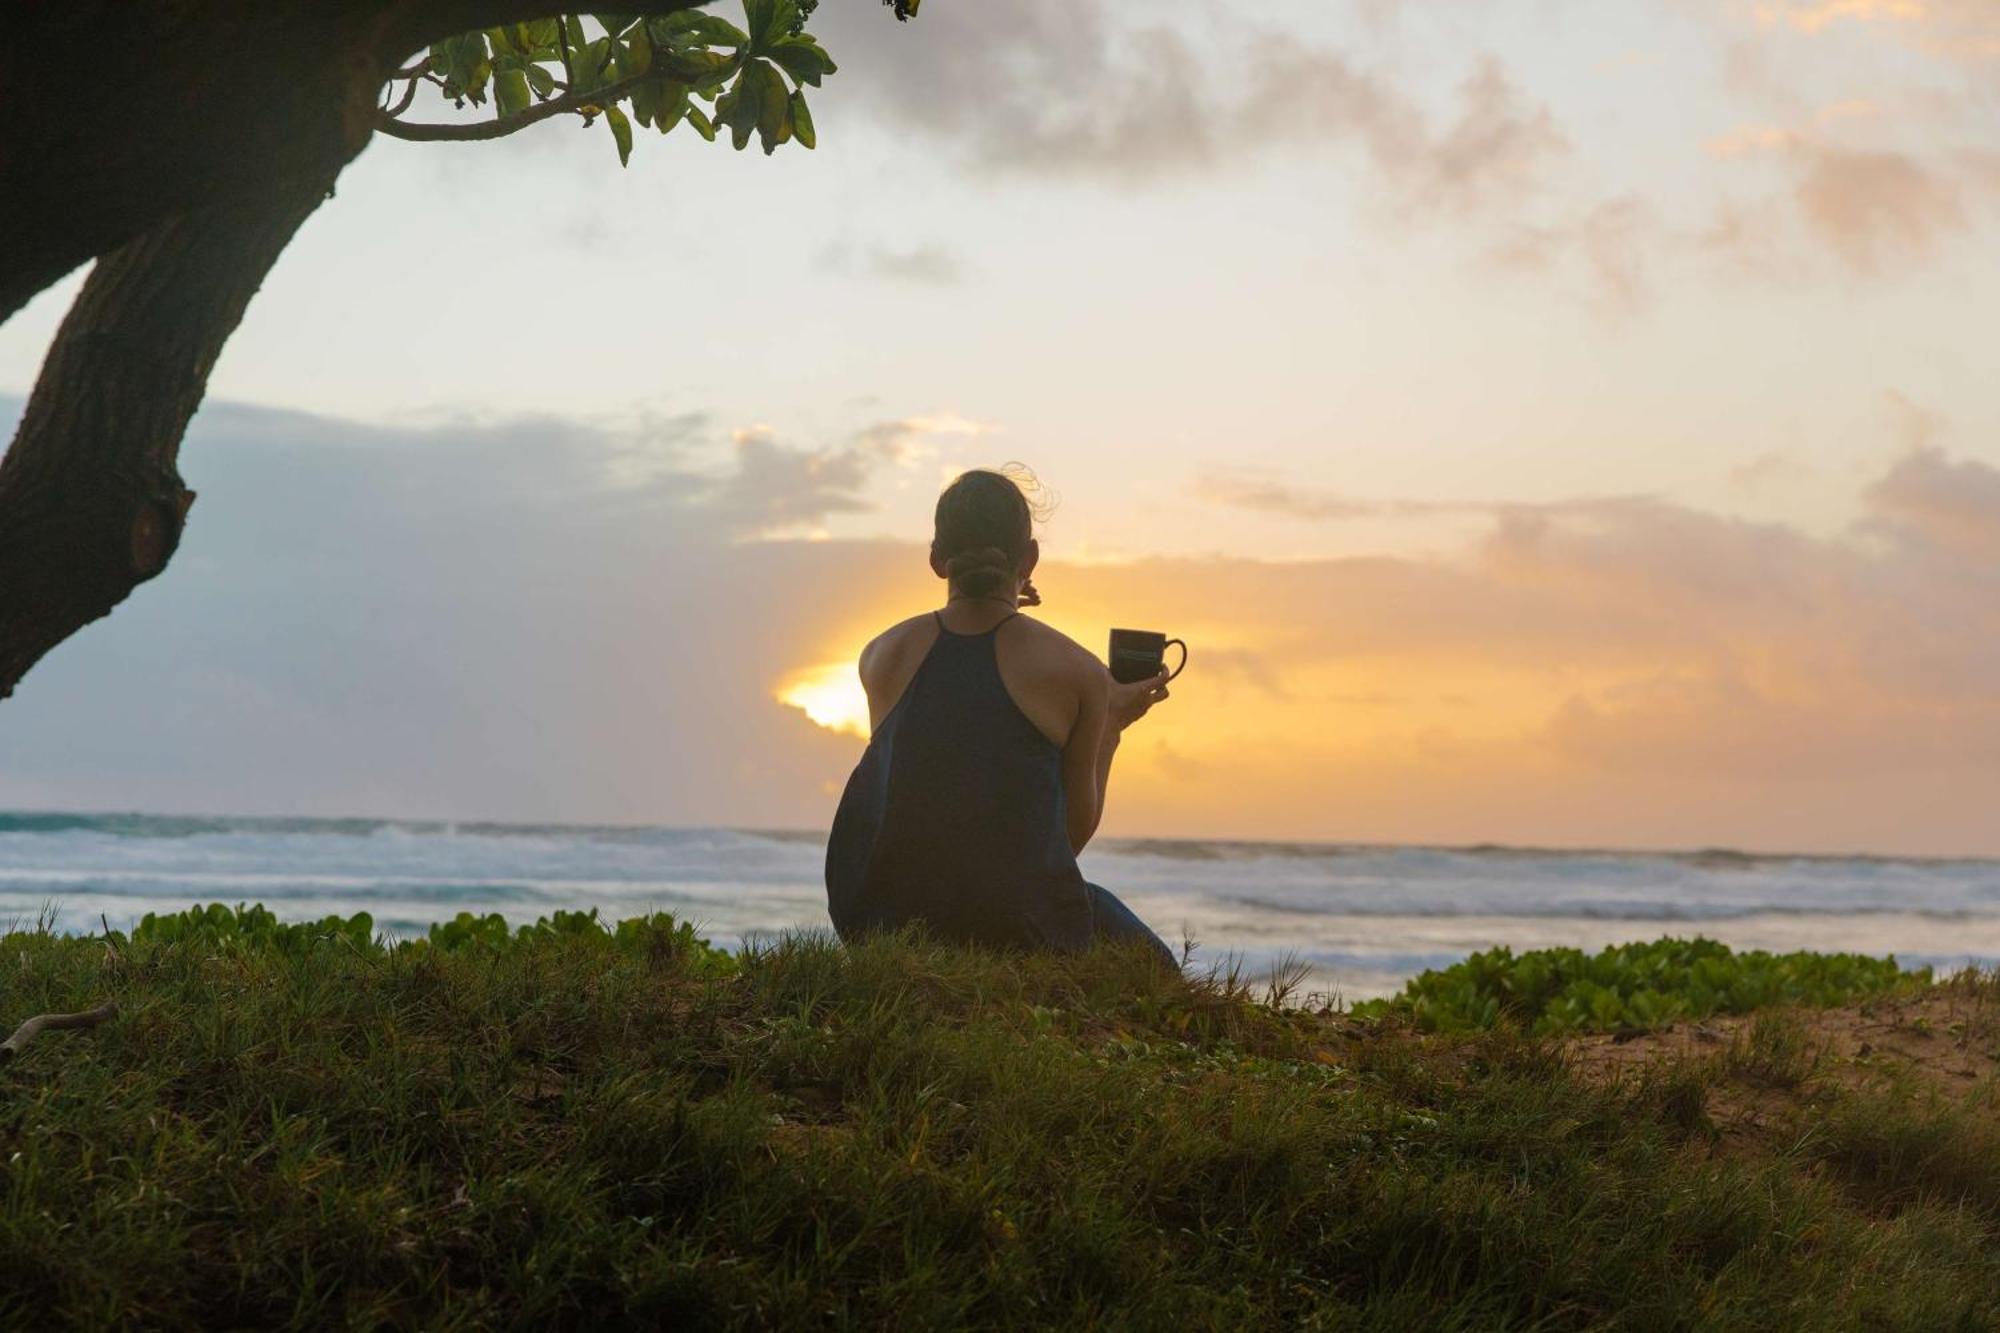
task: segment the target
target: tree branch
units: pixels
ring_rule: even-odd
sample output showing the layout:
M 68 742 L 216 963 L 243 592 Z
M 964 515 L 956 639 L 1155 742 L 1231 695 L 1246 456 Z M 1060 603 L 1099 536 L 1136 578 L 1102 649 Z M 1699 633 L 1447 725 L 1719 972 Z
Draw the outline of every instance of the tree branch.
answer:
M 378 111 L 375 124 L 379 131 L 392 137 L 417 142 L 492 140 L 506 136 L 540 121 L 569 112 L 581 112 L 583 108 L 608 106 L 648 81 L 668 77 L 660 71 L 650 71 L 585 93 L 571 93 L 539 103 L 513 116 L 483 121 L 456 123 L 412 123 L 399 120 L 385 112 Z
M 108 1021 L 119 1013 L 116 1001 L 109 1001 L 94 1009 L 75 1013 L 38 1015 L 25 1020 L 4 1043 L 0 1043 L 0 1064 L 4 1064 L 16 1057 L 43 1031 L 93 1028 Z
M 335 173 L 368 142 L 386 73 L 410 61 L 378 57 L 383 26 L 411 0 L 209 0 L 65 0 L 47 5 L 0 2 L 0 321 L 72 268 L 122 247 L 170 218 L 233 199 L 265 197 L 283 178 L 307 171 Z M 77 93 L 78 66 L 50 54 L 88 51 L 89 96 Z
M 570 50 L 570 37 L 566 16 L 559 14 L 556 19 L 558 38 L 557 47 L 561 54 L 566 89 L 574 84 L 575 79 Z
M 418 73 L 407 76 L 409 81 L 400 100 L 392 107 L 386 106 L 382 108 L 382 112 L 392 118 L 401 116 L 412 103 L 422 79 L 422 70 L 420 66 Z M 406 76 L 398 73 L 397 78 Z

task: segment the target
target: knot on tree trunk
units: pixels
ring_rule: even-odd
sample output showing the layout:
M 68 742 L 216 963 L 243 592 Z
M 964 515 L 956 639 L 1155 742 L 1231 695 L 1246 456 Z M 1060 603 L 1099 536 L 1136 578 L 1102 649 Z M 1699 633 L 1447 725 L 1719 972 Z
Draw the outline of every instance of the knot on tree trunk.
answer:
M 142 500 L 135 512 L 130 530 L 130 555 L 132 574 L 137 581 L 149 579 L 163 570 L 177 548 L 185 524 L 187 512 L 197 495 L 173 476 L 169 487 L 161 494 Z

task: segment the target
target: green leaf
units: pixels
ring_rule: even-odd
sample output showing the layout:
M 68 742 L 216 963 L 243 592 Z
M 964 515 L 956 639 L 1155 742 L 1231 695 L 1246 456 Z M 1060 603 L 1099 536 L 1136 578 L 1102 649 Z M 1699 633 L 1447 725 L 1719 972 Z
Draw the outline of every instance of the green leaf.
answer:
M 528 65 L 524 72 L 525 78 L 537 96 L 545 98 L 554 93 L 555 81 L 550 71 L 539 65 Z
M 507 69 L 499 72 L 495 77 L 493 83 L 497 114 L 502 118 L 518 114 L 529 106 L 532 100 L 527 77 L 521 69 Z
M 729 90 L 716 103 L 717 120 L 730 130 L 732 146 L 740 151 L 745 148 L 758 124 L 762 107 L 761 87 L 765 66 L 758 62 L 752 62 L 745 67 Z
M 632 148 L 633 136 L 631 123 L 621 108 L 614 105 L 605 109 L 604 115 L 614 137 L 622 166 L 628 164 Z
M 780 6 L 777 0 L 742 0 L 748 30 L 753 50 L 760 50 L 774 40 L 777 34 L 771 31 L 778 19 Z
M 684 24 L 678 26 L 679 30 L 700 44 L 714 46 L 747 47 L 751 42 L 750 35 L 718 16 L 703 13 L 689 14 Z
M 757 88 L 759 99 L 757 128 L 764 152 L 768 155 L 791 136 L 788 112 L 789 106 L 787 92 L 783 80 L 774 67 L 759 60 L 754 66 L 760 73 Z
M 657 53 L 656 63 L 667 73 L 698 85 L 705 83 L 718 84 L 737 68 L 737 57 L 713 51 L 696 51 L 688 52 L 664 51 Z
M 673 80 L 664 80 L 659 84 L 654 114 L 656 128 L 663 134 L 672 129 L 689 111 L 689 89 L 687 85 Z
M 646 81 L 631 90 L 627 95 L 632 117 L 641 126 L 650 126 L 658 112 L 659 84 L 654 81 Z
M 589 93 L 605 84 L 610 55 L 610 44 L 607 39 L 599 38 L 579 48 L 572 56 L 573 79 L 571 85 L 571 93 Z
M 819 86 L 824 74 L 835 72 L 834 62 L 810 37 L 788 38 L 775 45 L 765 54 L 785 71 L 797 84 Z
M 796 90 L 790 94 L 790 118 L 794 136 L 800 145 L 808 150 L 816 148 L 816 136 L 813 122 L 802 91 Z
M 430 51 L 433 65 L 446 81 L 445 94 L 454 98 L 464 97 L 477 104 L 484 104 L 485 88 L 492 71 L 485 33 L 473 32 L 435 44 Z
M 621 77 L 632 77 L 648 72 L 652 66 L 653 48 L 643 25 L 633 28 L 628 40 L 622 48 L 617 61 Z
M 686 120 L 704 140 L 713 143 L 716 137 L 716 127 L 703 110 L 690 104 L 686 107 L 685 116 Z

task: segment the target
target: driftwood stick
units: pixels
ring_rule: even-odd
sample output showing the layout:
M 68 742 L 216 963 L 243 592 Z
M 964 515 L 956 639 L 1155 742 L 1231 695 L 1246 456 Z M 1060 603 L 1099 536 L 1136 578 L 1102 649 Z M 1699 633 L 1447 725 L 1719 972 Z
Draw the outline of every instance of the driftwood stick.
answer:
M 76 1013 L 39 1015 L 25 1020 L 4 1043 L 0 1043 L 0 1064 L 4 1064 L 16 1056 L 43 1031 L 52 1030 L 94 1028 L 116 1016 L 119 1007 L 115 1001 L 108 1001 L 95 1009 Z

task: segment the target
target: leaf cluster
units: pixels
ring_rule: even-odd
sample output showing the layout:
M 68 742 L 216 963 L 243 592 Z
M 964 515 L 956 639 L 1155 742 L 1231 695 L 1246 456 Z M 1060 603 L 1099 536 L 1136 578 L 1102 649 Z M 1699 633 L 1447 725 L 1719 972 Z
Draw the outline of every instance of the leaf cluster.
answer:
M 624 165 L 633 150 L 634 124 L 666 134 L 684 122 L 711 143 L 725 130 L 733 147 L 742 151 L 755 135 L 767 156 L 788 141 L 815 148 L 816 134 L 804 91 L 837 70 L 834 61 L 804 27 L 818 0 L 743 0 L 743 26 L 693 8 L 650 19 L 616 14 L 571 15 L 482 29 L 436 43 L 418 66 L 398 77 L 428 78 L 458 105 L 492 106 L 499 121 L 519 118 L 539 104 L 561 96 L 588 124 L 602 116 Z
M 285 922 L 261 904 L 229 906 L 217 902 L 167 914 L 147 913 L 128 936 L 114 931 L 107 937 L 115 947 L 138 945 L 180 946 L 211 953 L 271 951 L 289 957 L 305 956 L 324 943 L 335 942 L 364 957 L 380 959 L 392 953 L 518 951 L 550 940 L 579 940 L 619 950 L 669 957 L 689 975 L 726 976 L 737 970 L 736 957 L 696 934 L 693 925 L 664 912 L 607 923 L 596 911 L 560 911 L 514 928 L 498 913 L 479 916 L 463 911 L 451 920 L 432 924 L 425 935 L 402 941 L 375 931 L 373 917 L 365 911 L 304 922 Z
M 1393 997 L 1355 1005 L 1360 1016 L 1402 1015 L 1431 1032 L 1489 1029 L 1505 1021 L 1539 1034 L 1652 1030 L 1679 1021 L 1790 1004 L 1824 1007 L 1931 979 L 1929 968 L 1905 973 L 1893 959 L 1846 953 L 1735 951 L 1713 939 L 1667 939 L 1613 946 L 1593 955 L 1571 948 L 1536 950 L 1517 955 L 1505 946 L 1474 954 L 1449 968 L 1423 972 Z

